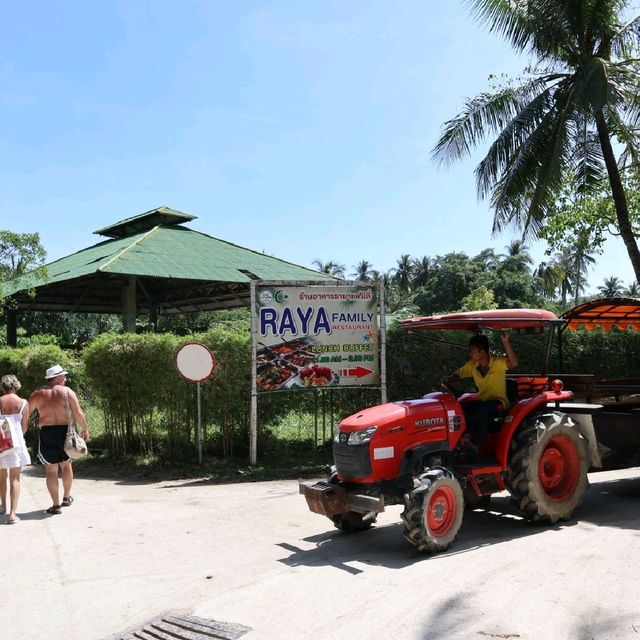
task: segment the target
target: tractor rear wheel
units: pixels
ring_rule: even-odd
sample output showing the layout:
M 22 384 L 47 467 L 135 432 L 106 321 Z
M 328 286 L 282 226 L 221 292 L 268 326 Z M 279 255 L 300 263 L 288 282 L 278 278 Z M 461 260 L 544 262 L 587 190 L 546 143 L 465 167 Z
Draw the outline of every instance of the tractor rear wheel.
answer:
M 568 415 L 557 412 L 539 416 L 529 422 L 513 440 L 506 485 L 520 511 L 531 521 L 551 524 L 570 518 L 581 503 L 588 484 L 587 474 L 589 466 L 587 442 Z
M 404 496 L 405 508 L 401 516 L 405 526 L 404 538 L 421 552 L 428 553 L 436 553 L 446 550 L 455 539 L 461 525 L 464 508 L 464 502 L 462 488 L 451 472 L 443 468 L 436 467 L 422 474 L 414 480 L 414 489 Z
M 351 511 L 345 513 L 339 514 L 331 517 L 335 527 L 348 534 L 363 531 L 369 529 L 377 519 L 374 517 L 364 519 L 365 514 Z

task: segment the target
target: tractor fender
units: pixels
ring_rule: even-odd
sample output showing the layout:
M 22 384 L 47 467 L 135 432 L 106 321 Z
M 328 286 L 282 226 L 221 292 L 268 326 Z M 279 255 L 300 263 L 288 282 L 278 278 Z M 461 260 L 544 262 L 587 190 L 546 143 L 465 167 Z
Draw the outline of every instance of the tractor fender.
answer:
M 525 414 L 505 432 L 501 436 L 497 449 L 497 459 L 506 469 L 511 442 L 519 427 L 527 420 L 535 415 L 543 415 L 553 412 L 557 412 L 568 416 L 574 424 L 574 428 L 584 437 L 587 443 L 591 467 L 602 468 L 602 463 L 592 418 L 593 413 L 601 409 L 603 405 L 565 402 L 563 403 L 555 402 L 553 403 L 537 403 L 536 410 Z
M 550 391 L 545 391 L 537 395 L 519 401 L 512 406 L 505 417 L 496 446 L 496 458 L 501 466 L 506 469 L 512 440 L 515 434 L 526 420 L 532 416 L 553 411 L 562 411 L 560 405 L 574 405 L 568 401 L 573 397 L 573 393 L 569 391 L 562 391 L 558 394 Z
M 573 421 L 578 431 L 585 439 L 587 443 L 591 466 L 597 468 L 602 468 L 602 461 L 598 446 L 593 420 L 593 413 L 602 409 L 602 405 L 597 404 L 559 403 L 558 410 L 569 416 Z
M 399 476 L 410 475 L 416 461 L 421 459 L 430 454 L 439 453 L 445 453 L 449 451 L 449 443 L 446 441 L 424 443 L 415 447 L 408 449 L 404 451 L 400 467 Z

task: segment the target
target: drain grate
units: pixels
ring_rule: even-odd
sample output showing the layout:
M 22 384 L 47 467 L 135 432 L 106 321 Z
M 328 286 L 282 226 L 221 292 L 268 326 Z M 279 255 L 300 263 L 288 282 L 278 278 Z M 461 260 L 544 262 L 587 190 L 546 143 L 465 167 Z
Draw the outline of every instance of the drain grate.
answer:
M 113 638 L 116 640 L 235 640 L 248 632 L 250 628 L 242 625 L 215 621 L 192 616 L 180 616 L 168 614 L 159 617 L 148 623 L 141 629 Z

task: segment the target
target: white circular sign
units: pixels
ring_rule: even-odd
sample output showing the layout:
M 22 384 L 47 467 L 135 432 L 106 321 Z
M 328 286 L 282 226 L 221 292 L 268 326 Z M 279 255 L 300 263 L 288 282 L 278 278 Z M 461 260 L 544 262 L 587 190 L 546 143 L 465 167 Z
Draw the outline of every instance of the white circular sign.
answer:
M 213 373 L 217 365 L 216 359 L 213 353 L 204 345 L 200 343 L 187 343 L 180 348 L 176 357 L 176 365 L 179 372 L 185 379 L 194 382 L 201 382 L 207 380 Z

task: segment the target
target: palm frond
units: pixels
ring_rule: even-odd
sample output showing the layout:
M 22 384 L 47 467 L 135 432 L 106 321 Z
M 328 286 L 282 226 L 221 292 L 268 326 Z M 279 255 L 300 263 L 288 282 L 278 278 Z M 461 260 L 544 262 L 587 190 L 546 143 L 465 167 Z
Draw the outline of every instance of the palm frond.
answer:
M 609 113 L 610 124 L 610 128 L 623 148 L 620 158 L 620 163 L 622 168 L 632 168 L 638 174 L 640 174 L 640 130 L 636 127 L 628 124 L 622 120 L 619 113 L 615 112 Z
M 612 36 L 610 44 L 612 55 L 618 58 L 626 58 L 635 52 L 640 44 L 640 16 L 636 16 L 631 21 L 624 25 Z
M 520 147 L 528 138 L 542 120 L 552 103 L 553 87 L 546 87 L 544 91 L 522 106 L 512 119 L 501 132 L 489 149 L 485 157 L 475 170 L 477 190 L 480 198 L 486 197 L 494 187 L 497 181 Z
M 465 156 L 491 133 L 498 132 L 508 125 L 515 115 L 546 86 L 547 82 L 561 76 L 545 76 L 527 79 L 522 85 L 505 87 L 494 93 L 483 93 L 475 98 L 466 101 L 465 106 L 461 113 L 443 125 L 443 133 L 432 152 L 434 158 L 441 164 L 446 164 Z
M 558 97 L 556 106 L 548 111 L 537 127 L 520 147 L 495 187 L 492 196 L 491 203 L 494 210 L 494 234 L 509 225 L 523 230 L 523 237 L 530 239 L 536 237 L 540 229 L 540 225 L 562 181 L 562 169 L 570 150 L 568 134 L 568 123 L 572 114 L 572 103 L 565 91 Z
M 527 12 L 527 2 L 522 0 L 465 0 L 473 16 L 479 21 L 487 24 L 490 31 L 497 32 L 505 36 L 516 50 L 523 51 L 530 45 L 533 31 L 530 19 Z
M 589 125 L 588 119 L 582 114 L 578 114 L 570 124 L 571 138 L 575 141 L 569 159 L 570 169 L 574 175 L 577 185 L 576 191 L 582 195 L 595 185 L 600 183 L 607 176 L 601 146 L 597 134 Z
M 578 36 L 581 32 L 580 25 L 583 20 L 583 11 L 582 0 L 566 0 L 562 3 L 555 0 L 530 0 L 527 9 L 531 24 L 534 26 L 534 34 L 531 44 L 531 50 L 541 60 L 555 63 L 562 62 L 569 65 L 574 64 L 581 54 L 581 44 Z

